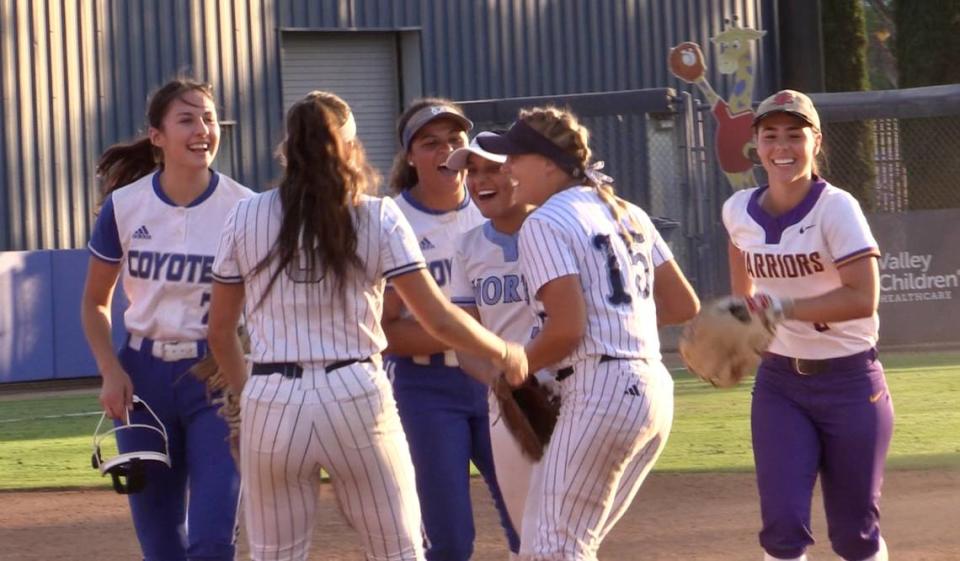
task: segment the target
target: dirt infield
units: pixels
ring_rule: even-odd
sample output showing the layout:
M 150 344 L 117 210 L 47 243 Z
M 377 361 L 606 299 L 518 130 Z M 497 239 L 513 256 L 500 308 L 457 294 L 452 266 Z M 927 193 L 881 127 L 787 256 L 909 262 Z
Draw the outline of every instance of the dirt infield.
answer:
M 756 493 L 751 474 L 652 474 L 642 489 L 631 509 L 604 544 L 599 556 L 606 561 L 655 560 L 731 561 L 752 560 L 761 558 L 755 537 L 758 518 Z M 140 559 L 125 500 L 111 491 L 0 493 L 0 561 L 96 560 L 103 561 Z M 892 471 L 887 477 L 883 502 L 883 529 L 890 546 L 891 558 L 897 561 L 954 561 L 960 558 L 960 471 Z M 338 513 L 329 486 L 323 486 L 311 559 L 335 561 L 363 559 L 356 537 Z M 505 543 L 483 488 L 475 479 L 473 492 L 478 530 L 474 561 L 505 561 Z M 812 561 L 835 559 L 827 544 L 822 508 L 815 507 L 814 532 L 819 542 L 810 551 Z

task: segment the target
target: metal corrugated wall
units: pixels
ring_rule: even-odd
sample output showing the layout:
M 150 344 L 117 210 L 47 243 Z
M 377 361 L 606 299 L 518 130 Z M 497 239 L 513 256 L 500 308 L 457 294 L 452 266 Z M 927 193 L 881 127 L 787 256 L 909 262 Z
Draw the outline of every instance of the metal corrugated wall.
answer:
M 264 183 L 271 175 L 269 152 L 278 133 L 281 110 L 276 32 L 273 9 L 260 0 L 221 2 L 199 0 L 0 0 L 0 90 L 3 96 L 0 118 L 3 128 L 0 164 L 0 249 L 81 248 L 86 242 L 98 199 L 93 167 L 99 154 L 112 143 L 129 139 L 143 129 L 146 101 L 150 91 L 180 72 L 215 83 L 222 119 L 237 121 L 232 131 L 238 174 L 253 185 Z
M 667 74 L 665 61 L 670 47 L 686 39 L 700 42 L 710 63 L 716 53 L 708 39 L 723 29 L 725 16 L 738 15 L 740 25 L 772 28 L 771 0 L 358 0 L 326 1 L 277 0 L 281 26 L 304 28 L 377 28 L 422 27 L 424 85 L 426 94 L 439 94 L 463 100 L 677 86 L 679 82 Z M 760 55 L 760 86 L 764 85 L 772 63 Z M 711 68 L 710 80 L 715 84 L 723 83 Z
M 421 28 L 424 92 L 463 100 L 669 86 L 682 87 L 665 69 L 666 52 L 674 43 L 693 39 L 704 45 L 709 65 L 717 55 L 707 39 L 722 30 L 724 17 L 737 13 L 742 25 L 773 28 L 773 0 L 115 0 L 0 0 L 0 125 L 0 250 L 80 247 L 85 243 L 97 198 L 92 169 L 97 156 L 109 144 L 132 137 L 142 127 L 146 97 L 152 89 L 177 72 L 192 73 L 215 84 L 221 106 L 221 118 L 237 122 L 230 131 L 238 179 L 255 188 L 262 187 L 276 172 L 271 155 L 282 125 L 279 28 L 348 29 Z M 771 90 L 774 61 L 760 54 L 758 94 Z M 711 81 L 723 93 L 726 86 L 711 63 Z M 765 39 L 771 53 L 776 41 Z

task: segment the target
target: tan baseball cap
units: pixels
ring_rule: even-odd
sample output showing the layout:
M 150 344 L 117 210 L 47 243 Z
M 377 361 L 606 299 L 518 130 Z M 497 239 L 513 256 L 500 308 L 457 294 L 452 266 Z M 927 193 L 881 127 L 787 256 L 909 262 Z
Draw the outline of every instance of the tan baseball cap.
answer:
M 806 94 L 793 90 L 782 90 L 763 100 L 756 111 L 752 126 L 757 126 L 763 119 L 772 114 L 779 113 L 787 113 L 799 117 L 817 130 L 821 130 L 820 119 L 812 101 Z

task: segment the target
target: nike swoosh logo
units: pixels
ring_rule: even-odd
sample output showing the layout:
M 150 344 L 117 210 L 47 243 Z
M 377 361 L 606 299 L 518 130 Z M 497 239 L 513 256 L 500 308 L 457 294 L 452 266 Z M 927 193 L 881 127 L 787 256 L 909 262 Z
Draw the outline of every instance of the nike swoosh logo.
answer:
M 801 226 L 799 230 L 799 233 L 802 234 L 810 229 L 816 225 L 809 225 L 807 226 Z
M 875 403 L 884 395 L 885 391 L 886 390 L 882 390 L 877 393 L 869 397 L 869 402 L 871 403 Z

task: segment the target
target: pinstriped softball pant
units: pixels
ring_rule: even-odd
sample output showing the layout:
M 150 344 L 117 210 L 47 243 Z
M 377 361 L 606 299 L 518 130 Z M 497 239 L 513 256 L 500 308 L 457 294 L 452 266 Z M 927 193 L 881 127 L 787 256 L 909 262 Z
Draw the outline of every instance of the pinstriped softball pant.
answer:
M 350 525 L 360 533 L 367 559 L 389 561 L 424 560 L 420 513 L 411 458 L 389 382 L 380 365 L 357 363 L 326 373 L 322 367 L 305 369 L 301 379 L 285 378 L 279 374 L 252 376 L 244 388 L 242 405 L 241 468 L 244 491 L 244 515 L 252 558 L 258 561 L 303 560 L 309 554 L 321 467 L 330 474 L 337 500 Z
M 536 561 L 595 561 L 601 542 L 626 511 L 666 444 L 673 418 L 673 380 L 659 361 L 617 360 L 599 363 L 595 357 L 574 365 L 574 374 L 561 383 L 562 406 L 556 427 L 544 459 L 533 470 L 529 500 L 526 505 L 521 538 L 521 559 Z

